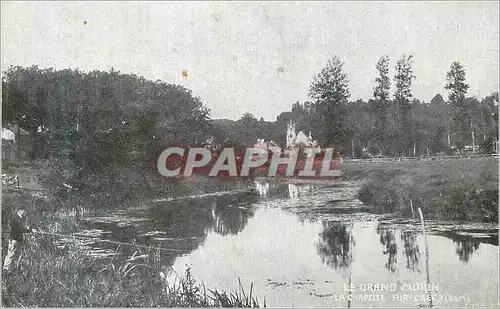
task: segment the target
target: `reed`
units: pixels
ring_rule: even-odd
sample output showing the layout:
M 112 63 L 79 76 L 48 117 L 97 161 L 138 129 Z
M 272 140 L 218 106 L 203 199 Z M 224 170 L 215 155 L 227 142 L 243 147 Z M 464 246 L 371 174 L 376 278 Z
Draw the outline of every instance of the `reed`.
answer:
M 79 220 L 87 215 L 88 210 L 80 204 L 54 198 L 37 198 L 25 193 L 3 194 L 2 218 L 3 224 L 8 223 L 8 219 L 17 209 L 26 209 L 28 214 L 28 224 L 38 230 L 36 233 L 26 234 L 11 265 L 9 273 L 2 273 L 2 305 L 8 307 L 190 307 L 259 307 L 259 300 L 254 296 L 253 283 L 248 294 L 240 282 L 239 290 L 231 292 L 217 290 L 209 291 L 192 277 L 189 269 L 181 276 L 177 276 L 176 280 L 168 279 L 165 273 L 171 272 L 171 268 L 166 266 L 168 259 L 160 259 L 160 250 L 136 246 L 136 251 L 129 259 L 115 258 L 117 254 L 125 252 L 125 244 L 116 243 L 116 252 L 98 252 L 89 248 L 86 243 L 95 243 L 95 235 L 76 237 L 69 237 L 71 241 L 62 241 L 64 236 L 71 235 L 79 231 Z M 5 257 L 9 236 L 9 228 L 4 228 L 2 234 Z
M 259 308 L 259 302 L 253 291 L 253 282 L 248 294 L 240 281 L 239 291 L 230 292 L 215 290 L 208 290 L 194 279 L 188 267 L 182 276 L 173 276 L 172 269 L 160 264 L 159 253 L 154 250 L 139 250 L 128 260 L 120 260 L 113 258 L 106 263 L 99 263 L 84 250 L 72 246 L 63 252 L 49 243 L 42 244 L 31 236 L 23 245 L 19 258 L 12 266 L 10 273 L 4 276 L 5 292 L 2 300 L 3 306 L 14 307 L 113 307 L 232 307 Z M 135 256 L 142 256 L 140 260 L 132 258 Z M 166 277 L 165 273 L 172 275 Z

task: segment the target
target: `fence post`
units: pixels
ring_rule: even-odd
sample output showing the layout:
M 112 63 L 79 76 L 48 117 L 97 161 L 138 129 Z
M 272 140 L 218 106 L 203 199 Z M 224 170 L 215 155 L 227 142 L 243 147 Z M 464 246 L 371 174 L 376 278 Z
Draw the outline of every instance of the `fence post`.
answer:
M 351 287 L 352 281 L 352 267 L 353 257 L 352 259 L 353 253 L 353 249 L 352 242 L 353 244 L 352 237 L 353 229 L 354 225 L 352 220 L 351 223 L 351 231 L 349 235 L 349 282 L 348 287 L 349 285 L 349 290 L 347 302 L 347 308 L 350 308 L 351 306 L 352 291 Z
M 427 285 L 428 299 L 429 305 L 431 308 L 433 307 L 431 291 L 430 292 L 430 287 L 429 266 L 429 253 L 427 240 L 427 236 L 425 228 L 424 218 L 420 206 L 418 209 L 421 221 L 422 229 L 423 230 L 424 242 L 426 258 L 425 264 L 426 262 L 426 269 Z

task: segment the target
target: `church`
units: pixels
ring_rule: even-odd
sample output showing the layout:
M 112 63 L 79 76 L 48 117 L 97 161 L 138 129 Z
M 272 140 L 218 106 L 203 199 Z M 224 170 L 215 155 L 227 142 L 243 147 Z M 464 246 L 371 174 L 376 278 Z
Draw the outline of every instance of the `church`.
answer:
M 292 149 L 300 147 L 302 145 L 306 147 L 319 147 L 317 141 L 313 140 L 311 133 L 310 131 L 307 137 L 302 130 L 297 135 L 295 128 L 295 124 L 291 121 L 287 124 L 286 141 L 286 146 L 284 150 L 285 153 L 289 153 Z M 257 143 L 252 146 L 258 148 L 269 150 L 273 152 L 281 153 L 281 149 L 276 142 L 271 141 L 267 142 L 263 139 L 258 139 Z
M 285 151 L 293 149 L 301 146 L 302 145 L 306 147 L 318 147 L 318 142 L 314 140 L 313 140 L 311 132 L 309 132 L 309 136 L 306 136 L 303 131 L 299 131 L 298 135 L 297 133 L 296 135 L 295 124 L 290 120 L 291 121 L 287 124 L 286 143 Z

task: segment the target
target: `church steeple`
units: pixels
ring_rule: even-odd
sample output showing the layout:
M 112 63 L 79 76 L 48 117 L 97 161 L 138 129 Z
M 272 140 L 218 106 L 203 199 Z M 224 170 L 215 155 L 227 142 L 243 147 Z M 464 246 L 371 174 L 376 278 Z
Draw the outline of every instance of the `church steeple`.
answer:
M 290 145 L 292 145 L 296 137 L 295 129 L 295 125 L 292 121 L 291 118 L 289 124 L 287 124 L 287 130 L 286 141 L 286 145 L 287 149 Z

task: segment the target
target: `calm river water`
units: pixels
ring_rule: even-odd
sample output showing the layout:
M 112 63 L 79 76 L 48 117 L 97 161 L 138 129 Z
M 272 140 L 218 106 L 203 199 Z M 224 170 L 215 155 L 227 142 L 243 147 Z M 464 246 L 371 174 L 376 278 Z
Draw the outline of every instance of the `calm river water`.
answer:
M 253 281 L 253 293 L 262 305 L 264 297 L 268 307 L 347 307 L 347 298 L 350 292 L 352 299 L 351 307 L 416 307 L 427 303 L 425 297 L 427 293 L 424 240 L 419 220 L 397 220 L 371 213 L 370 208 L 361 204 L 355 197 L 359 184 L 346 182 L 334 183 L 277 183 L 261 179 L 241 190 L 154 201 L 130 207 L 107 210 L 104 214 L 86 219 L 87 233 L 100 234 L 100 237 L 118 241 L 172 249 L 171 253 L 162 253 L 164 262 L 174 269 L 169 278 L 174 281 L 175 273 L 182 274 L 189 266 L 195 279 L 210 288 L 233 290 L 238 289 L 240 277 L 247 292 Z M 428 222 L 429 267 L 431 293 L 436 307 L 495 306 L 498 302 L 498 234 L 496 225 L 472 224 L 464 225 L 447 222 Z M 117 252 L 116 246 L 100 244 L 99 254 Z M 126 257 L 134 254 L 134 247 L 118 250 Z

